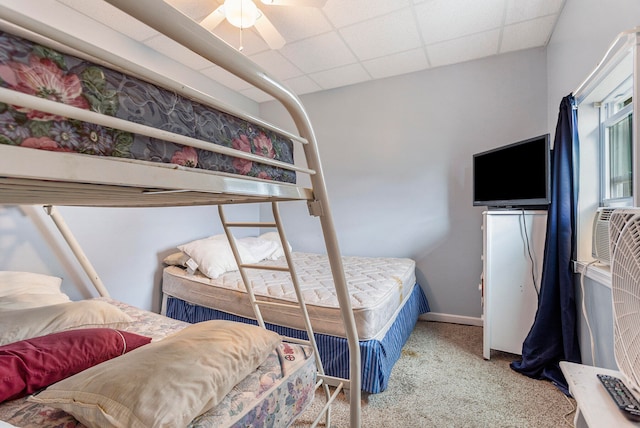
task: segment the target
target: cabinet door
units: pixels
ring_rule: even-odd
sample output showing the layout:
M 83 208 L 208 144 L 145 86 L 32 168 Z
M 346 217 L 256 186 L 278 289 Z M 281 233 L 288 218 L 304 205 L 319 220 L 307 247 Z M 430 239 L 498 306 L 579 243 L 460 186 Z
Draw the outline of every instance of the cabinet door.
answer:
M 484 273 L 485 289 L 484 314 L 485 344 L 484 357 L 489 358 L 489 348 L 521 355 L 523 342 L 532 326 L 538 304 L 538 291 L 540 284 L 546 227 L 546 211 L 505 211 L 493 213 L 485 213 L 484 220 Z

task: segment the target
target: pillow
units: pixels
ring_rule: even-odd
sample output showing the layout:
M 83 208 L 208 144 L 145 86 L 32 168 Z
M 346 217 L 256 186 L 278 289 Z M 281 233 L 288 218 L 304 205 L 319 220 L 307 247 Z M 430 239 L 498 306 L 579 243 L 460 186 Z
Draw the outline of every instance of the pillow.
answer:
M 226 235 L 216 235 L 208 238 L 193 241 L 189 243 L 178 246 L 178 248 L 189 256 L 196 264 L 198 270 L 210 278 L 215 279 L 225 272 L 239 270 L 227 239 Z M 235 239 L 243 263 L 256 263 L 272 255 L 277 249 L 277 244 L 273 241 L 253 237 Z
M 107 361 L 61 381 L 32 397 L 27 400 L 58 408 L 70 414 L 88 427 L 149 427 L 153 426 L 184 427 L 194 418 L 213 407 L 223 399 L 235 385 L 258 367 L 281 340 L 277 334 L 253 325 L 219 320 L 214 320 L 194 324 L 157 342 L 151 343 L 120 357 Z
M 275 260 L 283 256 L 284 256 L 284 252 L 282 244 L 278 232 L 268 232 L 259 236 L 259 239 L 267 240 L 270 241 L 275 242 L 277 246 L 275 250 L 271 255 L 266 258 L 273 260 Z M 293 250 L 289 242 L 286 242 L 290 253 Z
M 70 301 L 69 297 L 59 289 L 63 280 L 57 277 L 41 274 L 27 272 L 5 271 L 0 271 L 0 310 L 17 309 L 46 306 Z
M 190 257 L 183 252 L 180 251 L 169 255 L 163 259 L 163 263 L 170 266 L 180 266 L 185 267 L 187 262 Z
M 0 345 L 40 336 L 60 331 L 81 328 L 103 327 L 118 328 L 124 328 L 133 320 L 118 308 L 106 302 L 98 300 L 82 300 L 84 301 L 71 302 L 37 308 L 0 311 Z
M 0 346 L 0 402 L 20 398 L 95 365 L 123 354 L 150 342 L 151 338 L 128 332 L 105 328 L 94 328 L 61 332 Z

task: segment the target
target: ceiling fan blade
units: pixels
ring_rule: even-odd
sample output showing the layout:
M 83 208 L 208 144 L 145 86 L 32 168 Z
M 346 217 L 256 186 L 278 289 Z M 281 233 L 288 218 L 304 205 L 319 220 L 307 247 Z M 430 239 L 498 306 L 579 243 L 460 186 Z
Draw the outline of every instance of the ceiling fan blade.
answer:
M 325 4 L 327 0 L 260 0 L 265 4 L 269 5 L 288 6 L 296 6 L 315 7 L 322 8 Z
M 277 50 L 283 47 L 286 43 L 285 39 L 278 31 L 275 27 L 268 19 L 263 13 L 256 21 L 255 26 L 260 35 L 262 36 L 271 49 Z
M 225 18 L 224 12 L 223 10 L 223 6 L 220 6 L 200 22 L 200 25 L 208 30 L 212 30 L 220 24 Z

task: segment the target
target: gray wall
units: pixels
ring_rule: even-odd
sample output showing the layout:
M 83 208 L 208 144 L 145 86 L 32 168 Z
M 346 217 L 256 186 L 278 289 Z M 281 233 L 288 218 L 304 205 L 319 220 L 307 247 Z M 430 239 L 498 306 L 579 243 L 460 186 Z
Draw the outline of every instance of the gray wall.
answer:
M 636 0 L 567 0 L 547 48 L 548 102 L 549 127 L 555 129 L 559 105 L 562 98 L 575 90 L 587 77 L 590 72 L 594 69 L 618 34 L 640 25 L 640 3 Z
M 309 95 L 301 97 L 315 128 L 342 252 L 347 255 L 410 257 L 416 260 L 418 281 L 425 290 L 433 312 L 476 318 L 482 313 L 478 285 L 480 281 L 482 244 L 481 215 L 483 208 L 472 206 L 471 160 L 474 153 L 547 132 L 546 120 L 546 62 L 544 49 L 533 49 Z M 307 228 L 308 222 L 293 209 L 283 213 L 293 249 L 304 251 L 323 251 L 317 230 Z M 291 128 L 282 109 L 276 103 L 262 103 L 260 114 L 267 119 Z
M 212 207 L 121 209 L 76 208 L 60 207 L 60 211 L 69 227 L 84 250 L 113 298 L 147 309 L 159 311 L 161 299 L 160 290 L 162 259 L 175 250 L 176 246 L 188 241 L 222 232 L 216 208 Z M 27 216 L 18 207 L 0 206 L 0 270 L 28 271 L 63 277 L 63 289 L 73 300 L 77 300 L 98 295 L 51 221 L 39 207 L 28 207 Z M 259 221 L 257 207 L 232 206 L 229 211 L 231 219 L 236 218 L 248 221 Z

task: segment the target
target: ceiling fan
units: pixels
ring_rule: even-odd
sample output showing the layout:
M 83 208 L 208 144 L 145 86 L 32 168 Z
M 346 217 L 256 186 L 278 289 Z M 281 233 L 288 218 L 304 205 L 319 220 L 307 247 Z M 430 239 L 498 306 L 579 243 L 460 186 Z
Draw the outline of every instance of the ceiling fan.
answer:
M 249 28 L 254 26 L 260 35 L 266 42 L 270 48 L 276 50 L 282 48 L 286 42 L 284 38 L 275 27 L 261 11 L 253 0 L 225 0 L 224 3 L 217 8 L 210 14 L 200 22 L 200 25 L 211 31 L 226 19 L 232 25 L 241 29 Z M 284 6 L 294 6 L 323 7 L 327 0 L 259 0 L 263 5 Z

